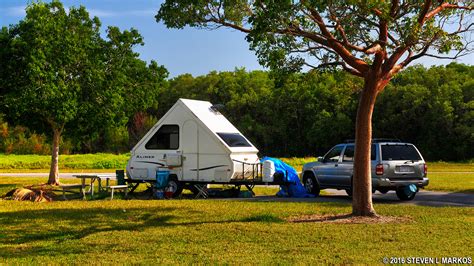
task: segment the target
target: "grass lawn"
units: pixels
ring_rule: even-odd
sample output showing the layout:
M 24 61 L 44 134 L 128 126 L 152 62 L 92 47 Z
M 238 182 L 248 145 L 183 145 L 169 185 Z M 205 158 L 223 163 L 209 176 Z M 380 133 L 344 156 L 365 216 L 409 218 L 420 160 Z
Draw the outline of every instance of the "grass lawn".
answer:
M 442 172 L 432 173 L 428 172 L 428 178 L 430 179 L 430 183 L 426 188 L 426 190 L 445 191 L 457 192 L 468 193 L 474 193 L 474 172 L 468 173 L 456 173 Z
M 428 207 L 408 205 L 375 204 L 375 209 L 382 215 L 408 218 L 405 222 L 382 224 L 289 223 L 285 219 L 312 214 L 344 214 L 352 211 L 349 203 L 276 202 L 251 202 L 224 200 L 132 200 L 59 201 L 48 203 L 37 203 L 0 200 L 0 264 L 40 263 L 45 264 L 116 263 L 127 264 L 136 263 L 147 264 L 151 263 L 180 264 L 202 263 L 209 264 L 306 264 L 381 263 L 383 257 L 472 257 L 474 230 L 474 209 L 463 207 Z M 31 177 L 0 177 L 0 195 L 16 187 L 44 182 L 47 178 Z M 257 195 L 274 195 L 279 189 L 256 187 Z M 64 179 L 64 183 L 77 183 L 76 179 Z
M 114 154 L 98 153 L 96 154 L 59 155 L 59 165 L 61 169 L 124 169 L 131 154 L 122 154 L 118 155 Z M 51 156 L 43 155 L 10 155 L 0 154 L 0 168 L 5 172 L 9 171 L 12 169 L 18 170 L 19 169 L 49 169 L 51 160 Z
M 434 207 L 383 204 L 374 206 L 379 214 L 411 218 L 404 223 L 372 224 L 290 223 L 284 220 L 289 217 L 311 214 L 335 214 L 350 213 L 349 204 L 317 203 L 245 202 L 218 200 L 164 200 L 160 201 L 124 200 L 109 201 L 74 201 L 39 204 L 27 202 L 0 201 L 0 263 L 14 264 L 33 263 L 89 264 L 102 263 L 163 263 L 262 264 L 381 263 L 383 257 L 461 257 L 472 256 L 474 232 L 474 208 Z

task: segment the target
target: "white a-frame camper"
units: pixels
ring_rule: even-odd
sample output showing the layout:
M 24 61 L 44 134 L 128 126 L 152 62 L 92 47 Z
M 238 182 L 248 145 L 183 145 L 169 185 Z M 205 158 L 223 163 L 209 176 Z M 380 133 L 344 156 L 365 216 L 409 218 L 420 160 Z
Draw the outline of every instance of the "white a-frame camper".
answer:
M 258 151 L 210 102 L 184 99 L 179 99 L 171 108 L 136 145 L 131 152 L 131 157 L 127 166 L 127 175 L 132 180 L 156 180 L 157 171 L 165 169 L 170 172 L 169 179 L 177 185 L 179 191 L 185 184 L 230 183 L 234 180 L 244 180 L 254 175 L 254 171 L 259 169 L 254 167 L 259 163 Z

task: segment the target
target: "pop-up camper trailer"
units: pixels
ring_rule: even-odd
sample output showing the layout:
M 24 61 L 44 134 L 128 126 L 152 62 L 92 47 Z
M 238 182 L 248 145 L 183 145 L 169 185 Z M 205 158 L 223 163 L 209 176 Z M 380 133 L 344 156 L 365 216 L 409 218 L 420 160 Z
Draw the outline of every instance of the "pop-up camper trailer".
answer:
M 127 166 L 127 175 L 132 180 L 155 181 L 157 171 L 164 169 L 170 172 L 169 179 L 177 185 L 179 192 L 185 184 L 200 184 L 217 183 L 222 184 L 240 182 L 258 176 L 261 167 L 255 146 L 236 129 L 210 102 L 184 99 L 179 99 L 171 108 L 135 146 L 131 152 L 131 157 Z

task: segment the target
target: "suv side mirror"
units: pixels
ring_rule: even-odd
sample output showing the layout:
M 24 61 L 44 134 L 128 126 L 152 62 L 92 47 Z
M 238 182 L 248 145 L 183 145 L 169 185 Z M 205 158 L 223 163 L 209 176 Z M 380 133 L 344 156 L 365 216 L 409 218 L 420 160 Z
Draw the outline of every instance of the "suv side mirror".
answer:
M 322 156 L 318 156 L 320 157 L 317 157 L 317 161 L 320 162 L 324 162 L 324 158 Z

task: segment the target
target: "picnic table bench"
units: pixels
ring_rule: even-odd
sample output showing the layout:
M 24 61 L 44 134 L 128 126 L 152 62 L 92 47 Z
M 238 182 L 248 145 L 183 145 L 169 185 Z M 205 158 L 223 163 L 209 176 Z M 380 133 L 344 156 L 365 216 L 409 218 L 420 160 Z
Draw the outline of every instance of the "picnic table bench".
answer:
M 75 193 L 77 192 L 73 189 L 79 189 L 79 191 L 82 195 L 83 199 L 85 199 L 86 191 L 85 192 L 85 187 L 90 185 L 78 184 L 62 184 L 60 186 L 62 190 L 63 199 L 66 200 L 67 200 L 66 196 L 66 192 Z

